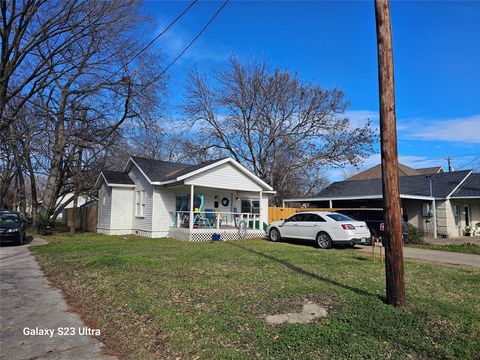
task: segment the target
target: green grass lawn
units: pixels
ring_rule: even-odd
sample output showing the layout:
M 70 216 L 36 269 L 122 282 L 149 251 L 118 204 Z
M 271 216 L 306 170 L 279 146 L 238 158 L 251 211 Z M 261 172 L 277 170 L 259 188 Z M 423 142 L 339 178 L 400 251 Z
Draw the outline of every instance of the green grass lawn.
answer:
M 426 243 L 428 244 L 414 245 L 407 245 L 407 246 L 420 248 L 432 250 L 438 250 L 445 251 L 480 255 L 480 246 L 476 244 L 472 243 L 456 244 L 447 244 L 443 245 L 439 244 L 432 244 Z
M 80 234 L 75 236 L 61 235 L 48 237 L 49 245 L 32 248 L 50 280 L 63 290 L 70 305 L 88 324 L 102 329 L 102 340 L 124 358 L 141 359 L 171 358 L 234 359 L 260 358 L 323 359 L 480 359 L 480 270 L 410 261 L 406 261 L 407 309 L 394 308 L 384 303 L 384 269 L 382 264 L 373 264 L 367 254 L 351 249 L 320 250 L 309 246 L 254 240 L 213 243 L 191 243 L 168 239 L 153 239 Z M 313 301 L 326 307 L 330 313 L 327 318 L 308 324 L 285 324 L 273 327 L 265 323 L 264 315 L 299 311 L 305 301 Z

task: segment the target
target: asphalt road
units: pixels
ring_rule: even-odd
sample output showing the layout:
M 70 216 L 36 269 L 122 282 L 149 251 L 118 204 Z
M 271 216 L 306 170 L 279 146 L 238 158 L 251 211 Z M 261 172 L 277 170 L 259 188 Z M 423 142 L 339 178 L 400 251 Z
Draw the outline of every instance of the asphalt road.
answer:
M 480 267 L 480 255 L 459 253 L 443 251 L 422 249 L 420 248 L 404 247 L 404 258 L 409 259 L 416 259 L 425 261 L 466 266 Z M 371 246 L 364 246 L 360 246 L 361 251 L 372 253 Z M 379 249 L 377 246 L 376 251 L 379 255 Z
M 34 257 L 29 250 L 29 246 L 40 245 L 42 240 L 36 239 L 30 243 L 22 246 L 5 246 L 0 248 L 0 359 L 116 359 L 116 357 L 104 355 L 104 344 L 90 336 L 77 334 L 86 327 L 79 316 L 70 312 L 60 290 L 50 286 Z M 74 329 L 75 335 L 60 335 L 59 328 L 69 328 L 68 332 L 73 332 L 70 328 Z M 54 329 L 53 337 L 49 334 L 37 335 L 41 331 Z M 34 332 L 35 335 L 25 335 L 24 332 Z

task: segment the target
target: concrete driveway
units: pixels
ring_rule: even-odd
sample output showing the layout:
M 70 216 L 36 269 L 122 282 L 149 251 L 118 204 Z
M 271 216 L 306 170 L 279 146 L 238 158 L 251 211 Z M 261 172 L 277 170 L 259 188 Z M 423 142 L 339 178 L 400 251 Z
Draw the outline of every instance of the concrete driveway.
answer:
M 68 307 L 62 295 L 61 291 L 49 285 L 34 257 L 29 250 L 29 246 L 42 245 L 42 239 L 35 239 L 31 243 L 21 246 L 0 247 L 0 359 L 116 359 L 116 357 L 104 355 L 104 344 L 89 335 L 79 335 L 86 327 L 78 315 L 68 312 Z M 75 331 L 75 335 L 62 334 L 62 328 L 69 328 L 68 333 Z M 94 329 L 89 332 L 95 333 Z

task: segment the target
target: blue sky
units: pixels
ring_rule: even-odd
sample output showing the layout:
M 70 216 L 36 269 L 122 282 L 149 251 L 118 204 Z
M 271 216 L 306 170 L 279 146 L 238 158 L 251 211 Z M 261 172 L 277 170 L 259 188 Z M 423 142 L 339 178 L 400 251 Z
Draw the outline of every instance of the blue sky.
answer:
M 369 118 L 378 123 L 378 95 L 375 22 L 373 3 L 369 1 L 294 2 L 278 1 L 253 2 L 249 1 L 231 1 L 215 21 L 170 72 L 170 106 L 172 117 L 182 97 L 186 71 L 194 65 L 204 72 L 208 72 L 225 63 L 233 53 L 241 59 L 264 59 L 274 66 L 294 70 L 306 81 L 313 80 L 325 87 L 340 87 L 352 103 L 346 115 L 355 123 L 361 124 Z M 396 87 L 398 142 L 400 161 L 414 167 L 446 165 L 444 157 L 451 156 L 455 168 L 480 166 L 480 20 L 480 2 L 392 1 L 391 5 Z M 155 45 L 170 60 L 190 41 L 222 3 L 211 1 L 200 1 Z M 185 2 L 146 1 L 144 10 L 152 17 L 159 32 L 189 4 Z M 374 154 L 363 163 L 364 167 L 379 163 L 379 154 Z M 330 178 L 335 181 L 342 176 L 340 171 L 330 171 Z M 146 42 L 156 35 L 149 36 L 142 40 Z

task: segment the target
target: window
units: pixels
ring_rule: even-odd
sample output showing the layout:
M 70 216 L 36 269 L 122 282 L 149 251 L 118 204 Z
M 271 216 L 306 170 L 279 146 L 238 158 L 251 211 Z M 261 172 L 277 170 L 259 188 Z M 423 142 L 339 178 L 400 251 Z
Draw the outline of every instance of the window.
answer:
M 242 198 L 241 201 L 241 212 L 244 213 L 250 213 L 251 211 L 251 206 L 250 199 L 244 198 Z
M 299 214 L 296 214 L 287 219 L 287 221 L 292 222 L 306 221 L 305 220 L 305 214 L 297 213 Z
M 259 214 L 260 210 L 260 204 L 259 200 L 253 199 L 252 200 L 252 213 L 257 214 Z
M 244 213 L 248 213 L 259 214 L 260 212 L 260 201 L 256 198 L 241 198 L 241 212 Z
M 142 201 L 141 216 L 144 216 L 145 215 L 146 201 L 146 195 L 145 191 L 142 191 Z
M 327 216 L 331 218 L 336 221 L 353 221 L 353 219 L 349 217 L 342 214 L 328 214 Z
M 180 195 L 176 195 L 176 211 L 188 211 L 189 205 L 189 199 L 188 195 L 184 194 Z
M 0 223 L 1 225 L 5 225 L 14 223 L 18 223 L 21 222 L 21 219 L 18 214 L 14 213 L 4 212 L 2 213 L 0 213 Z
M 142 217 L 145 215 L 146 199 L 146 195 L 144 190 L 137 190 L 136 193 L 135 215 L 138 217 Z
M 106 197 L 107 196 L 103 195 L 102 200 L 102 205 L 105 206 L 106 202 Z
M 460 209 L 459 205 L 454 205 L 454 212 L 455 226 L 459 226 L 460 222 Z
M 305 218 L 304 221 L 311 222 L 325 222 L 327 221 L 320 216 L 316 214 L 305 214 Z
M 190 209 L 190 194 L 177 194 L 176 197 L 176 211 L 184 211 L 188 212 Z M 201 194 L 195 194 L 194 199 L 194 207 L 193 205 L 194 210 L 199 209 L 202 205 L 203 207 L 205 206 L 204 201 L 205 203 L 205 196 Z

